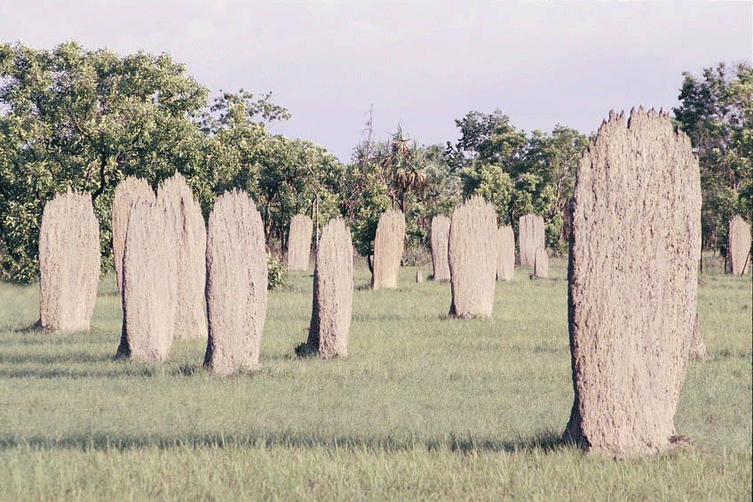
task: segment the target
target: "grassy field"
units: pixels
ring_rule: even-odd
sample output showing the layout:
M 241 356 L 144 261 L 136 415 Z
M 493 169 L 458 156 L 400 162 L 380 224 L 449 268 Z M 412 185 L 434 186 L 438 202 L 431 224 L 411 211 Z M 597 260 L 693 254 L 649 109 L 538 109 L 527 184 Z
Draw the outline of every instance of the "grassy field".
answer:
M 38 288 L 0 284 L 0 500 L 142 500 L 383 500 L 387 499 L 494 500 L 509 498 L 532 500 L 751 500 L 751 280 L 722 275 L 719 264 L 708 258 L 704 265 L 698 305 L 702 334 L 711 358 L 691 362 L 676 415 L 677 430 L 690 439 L 690 445 L 658 456 L 621 461 L 585 454 L 558 440 L 568 418 L 573 397 L 566 317 L 566 273 L 564 260 L 553 260 L 549 280 L 530 281 L 526 272 L 517 269 L 514 282 L 497 284 L 494 318 L 468 321 L 448 319 L 450 285 L 412 282 L 416 269 L 402 269 L 399 291 L 368 291 L 368 271 L 358 268 L 348 360 L 296 359 L 293 348 L 305 340 L 311 308 L 311 274 L 294 276 L 284 290 L 271 292 L 258 372 L 223 378 L 210 377 L 201 367 L 205 346 L 200 340 L 175 342 L 169 363 L 158 365 L 113 360 L 120 334 L 121 310 L 112 275 L 102 280 L 91 332 L 59 335 L 26 330 L 38 317 Z

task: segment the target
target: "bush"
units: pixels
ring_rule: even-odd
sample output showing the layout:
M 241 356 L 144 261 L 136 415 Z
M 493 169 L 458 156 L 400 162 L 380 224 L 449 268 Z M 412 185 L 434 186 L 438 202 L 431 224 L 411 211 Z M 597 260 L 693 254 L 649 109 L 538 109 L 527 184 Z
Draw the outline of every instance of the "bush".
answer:
M 271 255 L 267 255 L 268 281 L 268 289 L 271 290 L 279 288 L 285 285 L 287 281 L 287 269 L 280 259 Z

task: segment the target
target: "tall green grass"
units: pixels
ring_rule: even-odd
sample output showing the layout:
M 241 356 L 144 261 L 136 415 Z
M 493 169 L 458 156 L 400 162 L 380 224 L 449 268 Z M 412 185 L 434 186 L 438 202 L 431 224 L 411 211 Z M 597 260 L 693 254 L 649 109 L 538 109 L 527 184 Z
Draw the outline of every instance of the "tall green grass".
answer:
M 644 500 L 649 499 L 751 499 L 751 279 L 725 276 L 706 261 L 699 293 L 700 324 L 710 359 L 690 363 L 676 416 L 678 432 L 690 438 L 689 446 L 657 456 L 621 461 L 584 454 L 558 439 L 568 418 L 573 396 L 568 348 L 565 262 L 552 260 L 551 279 L 531 281 L 524 270 L 517 270 L 514 282 L 497 284 L 493 319 L 449 320 L 450 285 L 412 282 L 416 269 L 403 269 L 398 291 L 368 291 L 368 271 L 358 268 L 348 360 L 296 359 L 293 347 L 306 340 L 311 304 L 311 275 L 293 275 L 285 289 L 271 291 L 258 372 L 215 378 L 201 368 L 205 346 L 200 340 L 175 342 L 169 362 L 158 365 L 113 360 L 120 336 L 121 306 L 112 276 L 101 281 L 92 332 L 57 335 L 27 330 L 38 317 L 38 288 L 0 285 L 0 500 L 35 499 L 299 500 L 478 499 Z

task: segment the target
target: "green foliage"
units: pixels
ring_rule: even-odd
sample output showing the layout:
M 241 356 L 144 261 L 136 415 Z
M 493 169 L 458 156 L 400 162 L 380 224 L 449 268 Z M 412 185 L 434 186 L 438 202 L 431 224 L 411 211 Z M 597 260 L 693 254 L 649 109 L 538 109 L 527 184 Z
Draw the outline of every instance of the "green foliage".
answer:
M 535 130 L 528 140 L 525 163 L 528 174 L 533 177 L 526 193 L 532 194 L 533 212 L 542 215 L 545 221 L 547 246 L 554 251 L 563 255 L 567 250 L 570 233 L 570 203 L 573 193 L 577 166 L 588 143 L 587 137 L 576 130 L 558 124 L 550 134 Z
M 748 63 L 737 65 L 732 71 L 720 62 L 716 67 L 703 69 L 701 77 L 697 78 L 688 73 L 683 73 L 684 79 L 678 98 L 682 106 L 673 109 L 675 117 L 683 131 L 689 135 L 699 159 L 703 197 L 702 218 L 703 247 L 720 250 L 723 254 L 726 248 L 728 224 L 734 215 L 739 214 L 750 220 L 753 209 L 752 173 L 753 169 L 753 67 Z
M 216 98 L 209 111 L 204 113 L 199 122 L 212 147 L 219 155 L 217 175 L 212 181 L 213 192 L 217 193 L 234 188 L 246 190 L 256 203 L 264 222 L 267 245 L 282 251 L 287 247 L 287 232 L 291 218 L 297 214 L 310 214 L 318 233 L 331 218 L 339 215 L 339 199 L 345 168 L 336 158 L 321 147 L 307 141 L 269 134 L 265 124 L 291 117 L 286 109 L 271 102 L 271 92 L 256 100 L 251 93 L 241 90 L 238 94 L 224 93 Z
M 293 214 L 310 213 L 318 229 L 339 212 L 344 166 L 325 150 L 309 142 L 269 135 L 265 124 L 291 117 L 286 109 L 271 102 L 271 92 L 258 98 L 242 89 L 237 93 L 222 92 L 209 107 L 207 90 L 185 73 L 185 67 L 165 54 L 155 56 L 141 52 L 123 57 L 104 49 L 89 51 L 70 41 L 50 51 L 38 50 L 19 44 L 0 44 L 0 279 L 24 283 L 32 282 L 38 275 L 37 252 L 42 211 L 47 201 L 70 187 L 91 194 L 100 229 L 103 272 L 111 268 L 111 209 L 115 186 L 130 174 L 146 179 L 154 188 L 178 169 L 187 180 L 207 216 L 217 195 L 237 187 L 250 193 L 262 214 L 268 246 L 286 248 L 287 229 Z
M 265 223 L 265 233 L 268 243 L 279 242 L 282 248 L 287 248 L 288 231 L 291 219 L 297 214 L 306 214 L 311 216 L 318 233 L 330 219 L 339 215 L 339 192 L 344 174 L 344 167 L 332 154 L 308 141 L 293 140 L 280 136 L 272 136 L 262 145 L 259 163 L 258 205 Z
M 488 115 L 475 111 L 470 112 L 463 118 L 455 121 L 462 135 L 455 145 L 449 144 L 445 154 L 449 165 L 459 174 L 465 198 L 477 194 L 494 204 L 497 210 L 500 223 L 511 224 L 516 228 L 520 217 L 529 213 L 541 215 L 545 219 L 547 246 L 556 253 L 566 252 L 568 237 L 568 209 L 573 190 L 576 166 L 587 144 L 587 138 L 573 129 L 558 124 L 550 135 L 537 130 L 533 132 L 530 138 L 510 124 L 509 118 L 498 109 Z
M 178 169 L 189 179 L 199 170 L 199 154 L 202 137 L 191 118 L 206 102 L 207 90 L 185 74 L 185 68 L 165 54 L 154 56 L 142 52 L 122 58 L 106 49 L 87 51 L 74 42 L 67 42 L 50 51 L 37 50 L 18 44 L 0 45 L 0 219 L 0 276 L 7 281 L 30 282 L 37 274 L 37 247 L 42 211 L 46 202 L 70 188 L 91 193 L 94 208 L 101 225 L 101 245 L 106 270 L 111 254 L 110 212 L 115 185 L 127 175 L 139 175 L 155 185 Z
M 369 119 L 366 138 L 355 148 L 352 161 L 347 169 L 342 195 L 342 212 L 351 223 L 351 231 L 355 249 L 360 254 L 368 258 L 373 254 L 373 245 L 379 218 L 384 211 L 391 208 L 399 209 L 404 213 L 406 221 L 406 243 L 405 264 L 415 265 L 424 262 L 427 255 L 428 231 L 432 216 L 451 212 L 460 199 L 459 181 L 457 176 L 451 172 L 444 158 L 441 146 L 435 145 L 427 147 L 409 139 L 398 123 L 396 131 L 388 141 L 378 142 L 371 139 L 371 123 Z
M 280 259 L 272 255 L 268 254 L 267 257 L 268 283 L 268 289 L 271 290 L 283 287 L 287 282 L 287 275 L 288 273 L 287 268 Z

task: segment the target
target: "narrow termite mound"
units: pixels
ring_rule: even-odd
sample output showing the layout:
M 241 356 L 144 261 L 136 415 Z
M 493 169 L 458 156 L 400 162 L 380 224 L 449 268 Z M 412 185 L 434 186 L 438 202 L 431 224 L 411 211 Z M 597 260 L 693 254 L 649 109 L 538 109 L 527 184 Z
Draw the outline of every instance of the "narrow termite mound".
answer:
M 153 192 L 150 197 L 140 198 L 130 211 L 124 249 L 122 294 L 123 320 L 120 346 L 117 351 L 117 357 L 128 357 L 132 360 L 158 362 L 168 359 L 174 336 L 177 305 L 177 240 L 174 233 L 174 228 L 163 208 L 157 202 Z
M 309 267 L 309 262 L 311 251 L 311 242 L 313 230 L 313 224 L 311 218 L 306 215 L 300 214 L 292 217 L 290 225 L 288 241 L 287 262 L 288 270 L 293 271 L 306 271 Z
M 497 267 L 496 276 L 497 280 L 511 281 L 514 275 L 515 259 L 515 242 L 513 228 L 509 225 L 503 225 L 498 228 L 497 235 Z
M 115 190 L 112 211 L 112 233 L 114 266 L 118 291 L 122 293 L 123 263 L 123 258 L 127 228 L 131 210 L 138 200 L 149 200 L 154 196 L 152 188 L 145 179 L 129 176 L 119 182 Z
M 699 167 L 687 135 L 676 131 L 668 114 L 633 110 L 626 127 L 623 115 L 610 114 L 579 163 L 573 203 L 573 225 L 569 261 L 569 327 L 575 399 L 565 434 L 590 451 L 602 451 L 620 457 L 666 450 L 675 440 L 674 413 L 684 379 L 696 316 L 697 266 L 700 249 L 700 219 L 701 199 Z
M 298 355 L 316 354 L 325 359 L 336 357 L 346 357 L 348 353 L 348 338 L 352 314 L 353 292 L 353 249 L 350 232 L 342 218 L 332 220 L 324 227 L 317 252 L 314 274 L 312 314 L 307 342 L 295 349 Z
M 177 301 L 174 333 L 176 339 L 187 338 L 207 338 L 207 322 L 205 312 L 206 254 L 206 227 L 200 206 L 182 175 L 176 172 L 174 176 L 164 181 L 159 188 L 157 198 L 166 215 L 168 224 L 172 226 L 172 234 L 176 238 L 177 266 Z
M 519 241 L 520 267 L 533 267 L 535 262 L 536 250 L 545 247 L 544 219 L 540 216 L 531 214 L 523 215 L 519 220 Z
M 689 355 L 692 359 L 704 360 L 708 360 L 708 353 L 704 342 L 701 336 L 699 320 L 698 314 L 696 314 L 694 324 L 692 328 L 693 330 Z
M 448 257 L 449 234 L 451 219 L 444 215 L 437 215 L 432 219 L 431 228 L 431 252 L 433 268 L 433 280 L 441 282 L 446 282 L 450 280 L 450 273 Z
M 69 190 L 65 193 L 60 194 L 47 203 L 43 211 L 39 240 L 40 286 L 40 325 L 44 330 L 64 332 L 89 330 L 95 303 L 100 270 L 99 223 L 93 211 L 91 198 L 89 194 Z
M 234 190 L 218 197 L 209 218 L 206 255 L 207 277 L 206 295 L 209 331 L 204 364 L 213 374 L 226 375 L 241 369 L 253 370 L 258 367 L 259 350 L 266 314 L 268 277 L 263 225 L 260 215 L 253 201 L 245 192 Z
M 449 235 L 449 263 L 451 274 L 452 301 L 449 316 L 462 318 L 475 317 L 491 317 L 493 309 L 496 274 L 497 244 L 497 220 L 494 206 L 479 196 L 474 196 L 453 211 Z
M 750 226 L 740 215 L 736 215 L 729 223 L 728 234 L 728 243 L 727 250 L 729 271 L 734 275 L 744 275 L 750 271 L 751 267 L 751 231 Z
M 374 243 L 372 286 L 373 290 L 397 288 L 398 273 L 404 249 L 405 221 L 403 213 L 398 210 L 389 210 L 380 215 Z
M 549 274 L 549 269 L 548 256 L 546 250 L 543 248 L 538 248 L 536 251 L 535 256 L 533 272 L 533 278 L 548 278 Z

